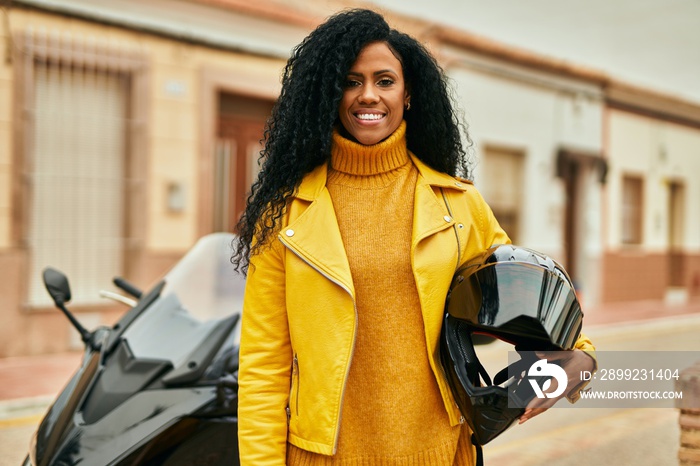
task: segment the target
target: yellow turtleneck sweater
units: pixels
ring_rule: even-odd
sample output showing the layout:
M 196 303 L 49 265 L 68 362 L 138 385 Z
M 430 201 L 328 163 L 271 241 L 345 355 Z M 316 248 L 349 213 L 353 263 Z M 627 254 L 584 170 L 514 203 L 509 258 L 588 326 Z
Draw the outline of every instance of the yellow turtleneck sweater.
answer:
M 355 286 L 358 322 L 355 347 L 345 392 L 337 453 L 333 456 L 318 455 L 288 444 L 288 466 L 377 466 L 400 465 L 465 466 L 474 464 L 474 455 L 467 428 L 451 427 L 437 384 L 429 364 L 421 308 L 412 270 L 410 254 L 415 187 L 418 173 L 407 152 L 405 134 L 406 125 L 404 121 L 390 137 L 376 145 L 364 146 L 334 134 L 331 164 L 326 185 L 332 198 Z

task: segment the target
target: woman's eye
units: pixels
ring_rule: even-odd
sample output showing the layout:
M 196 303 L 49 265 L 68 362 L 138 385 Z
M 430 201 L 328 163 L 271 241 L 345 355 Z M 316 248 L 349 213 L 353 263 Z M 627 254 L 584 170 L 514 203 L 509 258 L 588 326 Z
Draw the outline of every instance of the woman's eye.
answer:
M 385 87 L 390 86 L 394 84 L 394 80 L 393 80 L 389 78 L 384 78 L 377 82 L 378 86 Z
M 361 84 L 360 82 L 356 80 L 349 79 L 345 81 L 345 87 L 348 88 L 360 86 Z

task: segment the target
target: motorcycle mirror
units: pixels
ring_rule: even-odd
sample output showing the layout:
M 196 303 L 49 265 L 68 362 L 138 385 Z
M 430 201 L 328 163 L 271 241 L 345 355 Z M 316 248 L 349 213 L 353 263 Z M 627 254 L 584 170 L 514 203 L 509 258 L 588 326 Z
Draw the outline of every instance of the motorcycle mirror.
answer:
M 67 277 L 61 272 L 48 266 L 43 272 L 43 280 L 46 288 L 56 305 L 60 307 L 61 305 L 70 301 L 71 297 L 71 293 L 69 283 Z
M 67 277 L 61 272 L 48 266 L 43 272 L 43 280 L 46 288 L 49 294 L 52 298 L 56 306 L 63 312 L 80 334 L 82 341 L 94 349 L 98 349 L 100 346 L 92 341 L 92 333 L 86 330 L 72 314 L 68 310 L 65 305 L 71 298 L 71 292 Z

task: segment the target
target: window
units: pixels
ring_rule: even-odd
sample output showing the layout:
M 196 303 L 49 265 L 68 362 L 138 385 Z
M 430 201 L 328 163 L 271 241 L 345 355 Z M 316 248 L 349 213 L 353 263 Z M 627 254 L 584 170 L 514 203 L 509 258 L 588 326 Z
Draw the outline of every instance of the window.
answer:
M 20 242 L 26 246 L 28 255 L 26 304 L 33 307 L 50 305 L 50 301 L 42 282 L 41 273 L 45 267 L 52 266 L 65 272 L 71 278 L 72 304 L 87 305 L 99 303 L 99 289 L 107 287 L 114 275 L 126 275 L 130 243 L 135 232 L 135 216 L 130 209 L 136 198 L 143 195 L 136 149 L 139 138 L 134 116 L 137 112 L 133 104 L 136 61 L 117 51 L 77 41 L 34 35 L 20 39 L 17 82 L 21 88 L 18 96 L 24 110 L 18 122 L 22 136 L 19 155 L 22 184 L 19 193 Z
M 485 150 L 482 175 L 483 181 L 481 189 L 485 199 L 493 211 L 495 216 L 512 241 L 517 244 L 519 240 L 521 216 L 521 200 L 524 194 L 523 175 L 524 156 L 521 152 L 490 147 Z
M 641 244 L 642 240 L 642 229 L 643 181 L 641 177 L 627 176 L 623 176 L 622 195 L 622 208 L 621 212 L 622 224 L 622 236 L 621 240 L 623 244 Z

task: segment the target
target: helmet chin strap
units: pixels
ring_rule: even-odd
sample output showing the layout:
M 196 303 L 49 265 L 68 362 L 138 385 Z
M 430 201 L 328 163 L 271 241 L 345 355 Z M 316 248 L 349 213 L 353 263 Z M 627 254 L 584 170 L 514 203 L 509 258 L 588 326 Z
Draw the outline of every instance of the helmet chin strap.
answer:
M 539 360 L 535 353 L 514 344 L 514 348 L 521 358 L 500 370 L 492 379 L 479 359 L 472 339 L 473 329 L 463 321 L 452 318 L 447 314 L 443 326 L 443 334 L 441 352 L 448 377 L 448 381 L 452 386 L 459 385 L 460 389 L 456 400 L 472 431 L 471 440 L 477 450 L 477 456 L 481 455 L 478 445 L 484 445 L 510 427 L 523 413 L 527 405 L 536 395 L 527 375 L 530 367 Z
M 518 351 L 521 359 L 509 365 L 501 370 L 494 376 L 493 385 L 500 385 L 506 382 L 509 378 L 508 374 L 521 374 L 527 370 L 538 358 L 531 352 L 522 353 Z M 518 397 L 518 403 L 525 403 L 530 401 L 535 395 L 530 384 L 520 383 L 524 378 L 520 377 L 512 383 L 518 383 L 518 387 L 513 394 Z M 479 442 L 475 433 L 472 433 L 471 440 L 476 452 L 476 466 L 483 466 L 483 447 Z M 482 364 L 478 362 L 478 373 L 487 385 L 492 385 L 491 379 Z M 471 350 L 467 349 L 467 352 L 471 352 L 475 353 L 472 345 Z
M 476 439 L 476 437 L 474 433 L 472 433 L 471 437 L 471 441 L 476 451 L 476 461 L 475 466 L 483 466 L 483 449 Z

